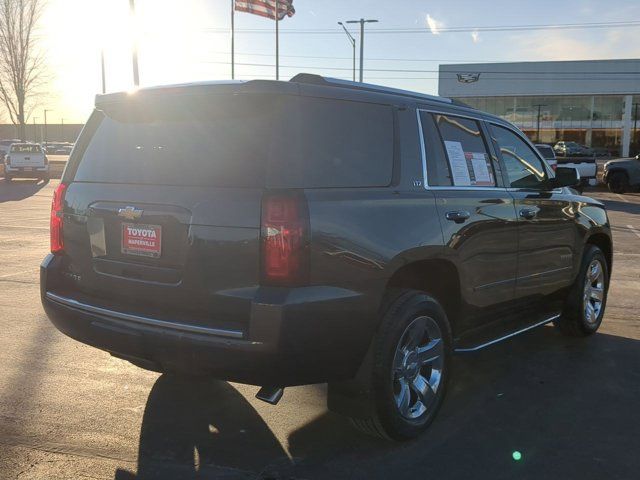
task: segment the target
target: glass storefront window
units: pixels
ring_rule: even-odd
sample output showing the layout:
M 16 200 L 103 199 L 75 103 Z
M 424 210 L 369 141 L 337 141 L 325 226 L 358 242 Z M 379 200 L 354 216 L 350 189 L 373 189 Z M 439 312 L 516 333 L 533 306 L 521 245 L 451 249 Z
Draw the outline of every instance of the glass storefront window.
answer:
M 460 100 L 477 109 L 497 115 L 515 124 L 535 142 L 554 144 L 560 140 L 571 141 L 590 146 L 609 150 L 612 155 L 618 155 L 621 149 L 622 127 L 622 120 L 624 108 L 624 96 L 617 95 L 599 96 L 543 96 L 511 97 L 484 97 L 462 98 Z M 634 137 L 632 124 L 632 137 L 640 147 L 640 120 Z M 634 96 L 634 103 L 640 103 L 640 96 Z

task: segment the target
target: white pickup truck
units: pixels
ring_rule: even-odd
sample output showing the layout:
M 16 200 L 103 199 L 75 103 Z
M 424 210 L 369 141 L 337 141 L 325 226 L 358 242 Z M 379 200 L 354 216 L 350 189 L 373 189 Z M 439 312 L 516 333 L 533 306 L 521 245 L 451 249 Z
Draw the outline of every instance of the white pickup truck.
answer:
M 9 148 L 4 160 L 5 167 L 4 178 L 8 182 L 17 177 L 30 178 L 41 178 L 48 182 L 49 176 L 49 161 L 44 151 L 40 145 L 29 143 L 14 143 Z
M 576 168 L 580 177 L 582 186 L 593 186 L 597 185 L 597 168 L 595 156 L 591 157 L 586 156 L 582 157 L 557 157 L 555 151 L 551 146 L 544 144 L 535 144 L 536 148 L 545 159 L 554 171 L 558 166 Z

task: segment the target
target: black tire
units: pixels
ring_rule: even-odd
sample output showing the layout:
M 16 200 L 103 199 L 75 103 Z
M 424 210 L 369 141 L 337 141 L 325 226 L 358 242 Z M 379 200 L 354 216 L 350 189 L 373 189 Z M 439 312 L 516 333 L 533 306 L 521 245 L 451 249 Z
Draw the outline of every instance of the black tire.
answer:
M 564 334 L 569 336 L 580 337 L 591 335 L 598 330 L 605 312 L 609 282 L 608 266 L 604 254 L 597 246 L 588 244 L 585 248 L 579 273 L 570 291 L 561 317 L 554 322 L 557 328 Z M 592 304 L 594 314 L 591 318 L 587 318 L 587 301 L 592 302 L 591 295 L 587 293 L 587 274 L 594 262 L 598 262 L 603 273 L 602 298 L 599 310 L 596 311 Z M 593 290 L 592 286 L 589 292 Z
M 370 394 L 373 415 L 369 418 L 351 419 L 354 426 L 365 433 L 384 438 L 399 441 L 411 439 L 422 433 L 434 419 L 443 401 L 448 381 L 451 360 L 452 340 L 451 330 L 445 311 L 436 299 L 424 292 L 413 290 L 402 290 L 394 293 L 394 299 L 384 311 L 379 330 L 374 340 L 373 351 L 373 363 Z M 402 379 L 408 396 L 408 406 L 415 399 L 415 409 L 405 408 L 406 415 L 416 415 L 416 418 L 407 418 L 400 413 L 400 408 L 397 403 L 396 395 L 406 398 L 394 390 Z M 412 337 L 412 332 L 420 330 L 423 321 L 425 323 L 424 336 L 417 340 L 416 350 L 398 350 L 405 339 Z M 415 356 L 420 349 L 421 342 L 426 342 L 422 349 L 424 357 L 434 357 L 438 359 L 421 365 L 420 357 Z M 424 386 L 424 379 L 429 388 L 423 388 L 427 393 L 421 396 L 415 387 L 418 382 Z M 399 369 L 397 362 L 398 357 L 407 361 Z M 409 381 L 404 375 L 416 375 Z M 438 333 L 441 341 L 436 350 Z
M 621 194 L 626 192 L 629 188 L 629 179 L 626 173 L 622 172 L 613 172 L 609 177 L 607 183 L 608 188 L 611 192 Z

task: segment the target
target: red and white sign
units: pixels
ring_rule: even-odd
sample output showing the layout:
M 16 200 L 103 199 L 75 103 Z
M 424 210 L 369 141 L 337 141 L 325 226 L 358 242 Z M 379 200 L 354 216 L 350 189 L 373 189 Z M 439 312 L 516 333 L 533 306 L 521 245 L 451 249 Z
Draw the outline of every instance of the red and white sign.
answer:
M 161 227 L 153 225 L 143 225 L 124 223 L 122 225 L 122 252 L 128 254 L 145 256 L 157 258 L 161 253 Z

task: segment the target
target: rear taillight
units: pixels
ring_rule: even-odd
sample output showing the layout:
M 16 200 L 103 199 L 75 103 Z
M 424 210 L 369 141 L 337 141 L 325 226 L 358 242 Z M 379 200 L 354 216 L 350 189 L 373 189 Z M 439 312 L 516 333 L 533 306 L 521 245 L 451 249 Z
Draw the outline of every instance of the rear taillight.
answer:
M 64 249 L 63 234 L 63 207 L 66 184 L 60 183 L 54 192 L 51 208 L 50 227 L 50 247 L 51 253 L 57 254 L 62 253 Z
M 262 209 L 261 236 L 262 248 L 262 267 L 261 271 L 262 283 L 268 285 L 293 286 L 308 284 L 309 278 L 309 241 L 310 233 L 308 208 L 306 199 L 301 192 L 292 193 L 274 193 L 263 196 Z

